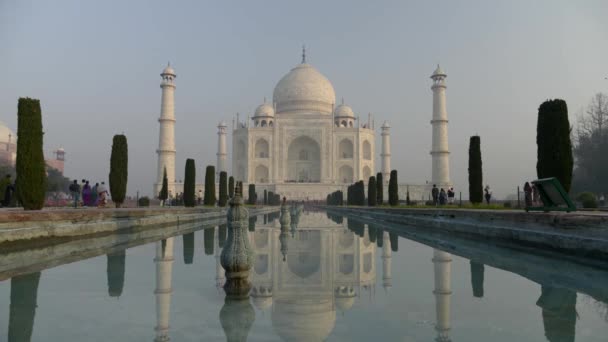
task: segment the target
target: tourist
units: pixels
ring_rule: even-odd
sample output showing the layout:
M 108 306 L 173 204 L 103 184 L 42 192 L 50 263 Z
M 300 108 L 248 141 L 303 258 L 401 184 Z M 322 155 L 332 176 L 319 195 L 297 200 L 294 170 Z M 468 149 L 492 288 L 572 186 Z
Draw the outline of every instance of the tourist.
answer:
M 82 194 L 83 206 L 87 207 L 90 206 L 91 194 L 91 188 L 89 184 L 89 181 L 85 181 L 85 183 L 82 189 Z
M 9 206 L 10 202 L 9 203 L 5 203 L 4 198 L 5 198 L 5 194 L 11 184 L 11 176 L 12 175 L 8 174 L 0 181 L 0 199 L 2 202 L 2 206 L 6 207 Z
M 490 185 L 486 185 L 485 189 L 484 190 L 485 194 L 485 198 L 488 205 L 490 204 L 490 201 L 492 196 L 492 192 L 489 186 Z
M 15 188 L 12 183 L 10 174 L 6 175 L 5 180 L 6 184 L 4 185 L 3 183 L 3 188 L 4 192 L 2 204 L 5 208 L 11 206 L 13 195 Z
M 70 191 L 74 201 L 74 208 L 77 208 L 80 197 L 81 190 L 77 180 L 74 180 L 72 184 L 70 185 L 69 190 Z
M 433 184 L 432 191 L 431 191 L 433 203 L 433 205 L 437 206 L 438 202 L 439 190 L 436 186 L 436 184 Z
M 439 204 L 442 205 L 442 206 L 446 204 L 447 200 L 447 196 L 445 190 L 442 188 L 441 187 L 439 194 Z
M 533 199 L 532 194 L 533 188 L 530 184 L 529 182 L 526 182 L 524 186 L 525 206 L 527 207 L 531 207 L 533 203 L 532 202 Z
M 98 197 L 97 202 L 97 206 L 101 208 L 105 207 L 105 206 L 107 202 L 107 189 L 105 185 L 105 182 L 101 182 L 101 183 L 97 188 Z
M 98 189 L 99 183 L 95 183 L 95 184 L 91 189 L 91 198 L 90 200 L 91 206 L 97 206 L 98 193 Z
M 448 204 L 454 204 L 455 192 L 453 187 L 450 187 L 447 192 L 448 200 Z
M 532 184 L 532 201 L 533 205 L 539 205 L 539 196 L 538 187 L 535 185 L 537 184 Z

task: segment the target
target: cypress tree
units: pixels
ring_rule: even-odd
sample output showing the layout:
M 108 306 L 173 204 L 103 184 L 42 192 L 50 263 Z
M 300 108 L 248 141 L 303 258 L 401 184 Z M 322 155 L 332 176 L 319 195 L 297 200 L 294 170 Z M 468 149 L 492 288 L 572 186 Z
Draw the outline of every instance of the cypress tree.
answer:
M 540 106 L 538 112 L 537 135 L 537 174 L 539 178 L 556 177 L 567 192 L 569 192 L 571 187 L 573 163 L 572 146 L 570 136 L 570 128 L 567 105 L 565 101 L 560 99 L 556 99 L 543 102 Z
M 382 205 L 383 203 L 383 176 L 381 172 L 378 172 L 376 178 L 376 184 L 377 188 L 376 192 L 377 196 L 377 205 Z
M 369 178 L 368 185 L 368 206 L 375 206 L 377 202 L 377 192 L 376 179 L 373 175 Z
M 19 98 L 18 103 L 18 131 L 16 166 L 16 196 L 23 206 L 25 210 L 38 210 L 43 209 L 47 185 L 46 168 L 43 151 L 43 132 L 40 103 L 38 99 L 23 98 Z
M 159 195 L 159 200 L 163 201 L 167 200 L 168 196 L 168 181 L 166 167 L 164 169 L 163 175 L 162 186 Z
M 225 171 L 221 171 L 219 177 L 219 199 L 218 203 L 220 207 L 225 207 L 227 203 L 228 197 L 227 173 Z
M 209 206 L 214 206 L 216 202 L 215 193 L 215 167 L 210 165 L 206 167 L 205 183 L 204 196 L 204 205 Z
M 185 172 L 183 196 L 184 205 L 187 207 L 193 207 L 196 205 L 195 190 L 195 161 L 192 159 L 186 159 Z
M 120 208 L 125 199 L 127 186 L 128 174 L 128 150 L 127 139 L 125 135 L 120 134 L 113 137 L 113 140 L 110 165 L 109 184 L 112 200 L 115 204 L 116 208 Z
M 358 205 L 363 206 L 365 205 L 365 185 L 363 181 L 359 181 L 357 184 L 357 191 Z
M 256 204 L 256 197 L 255 184 L 249 184 L 248 193 L 248 204 Z
M 263 204 L 266 205 L 268 204 L 268 194 L 266 189 L 265 188 L 264 193 Z
M 469 201 L 474 204 L 478 204 L 483 202 L 483 186 L 482 163 L 480 144 L 480 136 L 470 136 L 469 157 L 469 164 L 468 168 L 469 178 Z
M 229 198 L 232 198 L 234 195 L 234 190 L 235 184 L 234 177 L 232 176 L 229 177 L 228 186 L 228 192 Z
M 389 189 L 389 204 L 392 206 L 397 206 L 399 202 L 398 191 L 398 189 L 397 170 L 392 170 L 390 174 L 389 186 L 388 191 Z
M 205 255 L 212 255 L 214 254 L 214 250 L 215 228 L 206 228 L 208 229 L 204 229 L 204 251 Z

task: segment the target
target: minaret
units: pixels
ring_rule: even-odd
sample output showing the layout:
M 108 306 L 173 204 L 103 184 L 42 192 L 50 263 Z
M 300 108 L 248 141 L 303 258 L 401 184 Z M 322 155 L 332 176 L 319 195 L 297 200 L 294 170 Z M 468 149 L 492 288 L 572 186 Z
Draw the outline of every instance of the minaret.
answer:
M 160 86 L 162 90 L 161 107 L 161 114 L 159 120 L 160 125 L 158 154 L 157 177 L 154 195 L 158 194 L 162 186 L 164 170 L 166 167 L 168 183 L 168 193 L 176 194 L 175 187 L 175 157 L 176 153 L 175 146 L 174 130 L 175 124 L 174 104 L 175 82 L 176 74 L 171 66 L 168 64 L 161 74 L 162 79 Z
M 446 88 L 445 79 L 447 76 L 438 65 L 431 77 L 433 84 L 431 88 L 433 92 L 433 116 L 431 121 L 432 127 L 432 149 L 430 153 L 432 156 L 432 183 L 440 187 L 445 187 L 451 184 L 450 180 L 449 165 L 448 130 L 448 124 L 445 92 Z
M 154 260 L 156 267 L 156 288 L 154 292 L 156 299 L 156 305 L 157 323 L 155 329 L 156 333 L 155 342 L 163 342 L 170 341 L 169 334 L 169 328 L 170 308 L 172 288 L 171 287 L 173 256 L 173 246 L 174 238 L 170 238 L 156 243 L 156 256 Z
M 222 121 L 217 125 L 218 131 L 218 143 L 216 171 L 216 179 L 220 180 L 219 179 L 219 175 L 221 171 L 227 172 L 226 166 L 227 154 L 226 143 L 227 127 L 226 123 Z
M 436 299 L 436 324 L 435 328 L 437 332 L 437 336 L 436 341 L 441 342 L 447 342 L 451 341 L 449 336 L 450 328 L 450 323 L 451 289 L 451 263 L 452 261 L 451 254 L 434 248 L 433 260 L 434 266 L 434 272 L 435 288 L 433 292 Z
M 383 239 L 382 255 L 383 263 L 383 287 L 387 290 L 392 287 L 392 253 L 390 240 L 388 231 L 384 231 L 382 237 L 377 237 Z
M 382 149 L 381 156 L 382 170 L 383 182 L 388 185 L 391 169 L 391 164 L 390 141 L 390 126 L 386 120 L 381 127 L 382 133 L 381 132 L 382 138 Z

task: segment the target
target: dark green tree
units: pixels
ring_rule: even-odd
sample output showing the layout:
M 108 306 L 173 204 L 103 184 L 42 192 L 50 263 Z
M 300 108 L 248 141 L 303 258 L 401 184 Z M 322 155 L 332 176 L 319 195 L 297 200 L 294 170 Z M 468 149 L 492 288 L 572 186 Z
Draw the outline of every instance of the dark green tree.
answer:
M 124 201 L 126 196 L 128 173 L 128 150 L 127 139 L 125 135 L 120 134 L 113 137 L 112 151 L 111 154 L 109 180 L 109 184 L 112 200 L 115 204 L 116 208 L 120 208 Z
M 40 103 L 38 99 L 20 98 L 18 101 L 18 131 L 16 165 L 16 187 L 17 197 L 23 206 L 25 210 L 38 210 L 43 209 L 47 185 L 46 168 L 43 151 L 43 130 Z
M 398 187 L 397 170 L 392 170 L 390 174 L 389 185 L 389 204 L 392 206 L 397 206 L 399 203 Z
M 168 181 L 166 167 L 165 167 L 163 171 L 163 177 L 161 189 L 159 193 L 159 200 L 164 201 L 166 201 L 168 197 Z
M 376 178 L 373 176 L 371 176 L 368 181 L 368 206 L 376 206 L 377 200 L 377 193 Z
M 229 198 L 232 198 L 234 195 L 234 190 L 235 184 L 234 177 L 232 176 L 229 177 L 228 186 L 228 192 Z
M 569 192 L 571 187 L 573 163 L 572 145 L 570 135 L 570 125 L 568 117 L 568 111 L 566 101 L 559 99 L 545 101 L 541 104 L 538 111 L 537 138 L 537 176 L 541 178 L 556 177 L 567 192 Z
M 266 189 L 265 188 L 264 193 L 263 204 L 266 205 L 268 204 L 268 194 Z
M 221 171 L 219 175 L 219 198 L 218 205 L 221 207 L 225 207 L 227 203 L 228 197 L 227 173 L 225 171 Z
M 196 180 L 195 161 L 192 159 L 186 159 L 185 172 L 183 196 L 184 205 L 187 207 L 194 207 L 196 204 L 196 197 L 195 188 Z
M 249 184 L 248 193 L 248 204 L 256 204 L 257 197 L 255 189 L 255 184 Z
M 206 167 L 205 183 L 204 196 L 204 205 L 209 206 L 215 206 L 216 202 L 215 191 L 215 167 L 210 165 Z
M 382 205 L 383 203 L 383 176 L 381 172 L 378 172 L 376 178 L 376 184 L 377 188 L 376 192 L 377 198 L 376 203 L 377 201 L 377 205 Z
M 483 185 L 482 160 L 480 146 L 480 136 L 470 136 L 469 155 L 468 173 L 469 181 L 469 201 L 474 204 L 478 204 L 483 202 Z

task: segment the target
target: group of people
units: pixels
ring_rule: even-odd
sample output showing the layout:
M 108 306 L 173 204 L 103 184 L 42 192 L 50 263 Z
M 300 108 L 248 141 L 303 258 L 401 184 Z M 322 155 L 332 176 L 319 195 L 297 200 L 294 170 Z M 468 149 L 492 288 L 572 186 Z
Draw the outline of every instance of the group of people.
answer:
M 437 188 L 436 184 L 434 184 L 431 193 L 432 199 L 435 206 L 439 205 L 454 204 L 455 194 L 454 188 L 450 187 L 447 191 L 441 187 L 441 189 Z
M 78 184 L 78 180 L 74 180 L 72 184 L 70 185 L 69 190 L 73 198 L 74 208 L 77 208 L 82 199 L 82 206 L 87 207 L 104 207 L 107 203 L 107 199 L 108 191 L 105 182 L 97 183 L 91 187 L 89 180 L 82 180 L 82 185 Z

